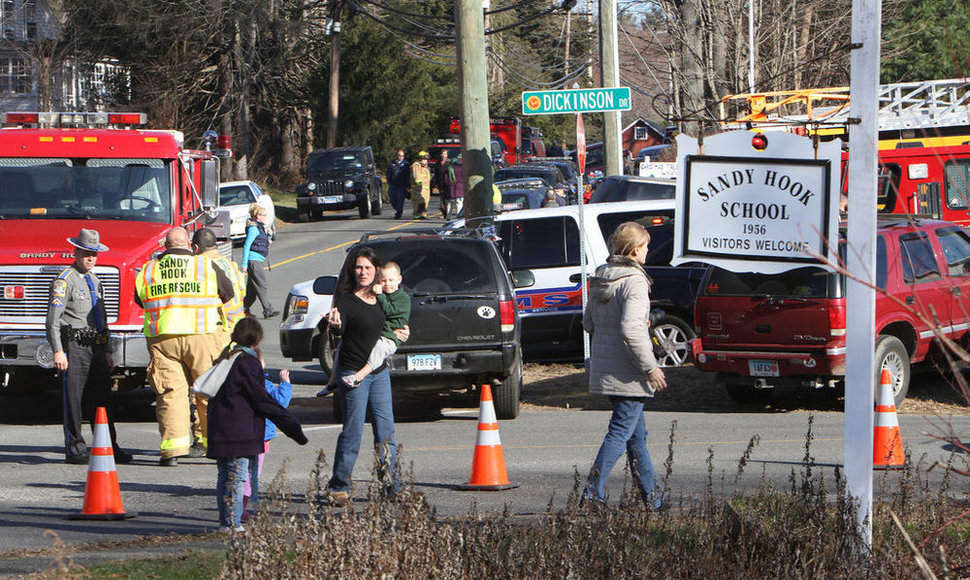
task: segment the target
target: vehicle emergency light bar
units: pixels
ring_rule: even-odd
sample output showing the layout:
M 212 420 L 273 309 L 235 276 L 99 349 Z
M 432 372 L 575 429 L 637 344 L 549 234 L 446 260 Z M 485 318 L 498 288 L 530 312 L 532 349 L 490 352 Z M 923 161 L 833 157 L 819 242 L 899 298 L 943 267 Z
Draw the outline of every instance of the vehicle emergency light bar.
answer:
M 113 125 L 118 126 L 135 126 L 147 124 L 147 115 L 143 113 L 77 112 L 9 112 L 2 115 L 2 124 L 7 125 L 27 125 L 51 127 L 87 127 Z
M 520 124 L 521 120 L 517 118 L 507 117 L 494 117 L 489 119 L 490 131 L 494 131 L 496 127 L 515 127 Z M 460 118 L 452 117 L 449 124 L 449 132 L 452 133 L 457 134 L 461 132 Z

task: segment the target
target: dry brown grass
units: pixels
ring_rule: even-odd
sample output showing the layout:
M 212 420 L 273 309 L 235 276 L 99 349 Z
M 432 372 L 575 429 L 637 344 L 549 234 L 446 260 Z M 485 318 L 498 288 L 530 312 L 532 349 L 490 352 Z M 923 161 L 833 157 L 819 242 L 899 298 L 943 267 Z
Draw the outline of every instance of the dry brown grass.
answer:
M 577 500 L 582 481 L 577 474 L 566 508 L 523 520 L 504 513 L 471 513 L 462 517 L 439 518 L 409 486 L 399 497 L 387 498 L 378 482 L 371 483 L 367 503 L 342 509 L 322 507 L 313 501 L 297 514 L 284 489 L 285 470 L 272 484 L 269 498 L 260 504 L 268 509 L 253 520 L 244 534 L 232 536 L 221 578 L 393 578 L 397 579 L 534 578 L 746 578 L 772 579 L 867 578 L 890 580 L 921 577 L 920 564 L 939 578 L 966 578 L 970 572 L 970 525 L 963 518 L 968 503 L 953 500 L 950 479 L 931 488 L 923 465 L 907 465 L 901 484 L 890 497 L 877 485 L 871 558 L 857 556 L 858 539 L 846 522 L 855 521 L 838 473 L 827 478 L 807 460 L 799 469 L 793 469 L 789 489 L 774 489 L 764 481 L 753 494 L 738 493 L 726 500 L 712 491 L 722 484 L 710 468 L 708 488 L 703 497 L 669 498 L 670 510 L 645 511 L 626 474 L 626 489 L 614 508 L 583 506 Z M 317 498 L 326 464 L 321 454 L 305 497 Z M 672 464 L 675 432 L 672 428 L 667 466 Z M 806 458 L 811 458 L 811 420 L 806 440 Z M 900 526 L 893 522 L 892 514 L 900 516 Z M 743 459 L 737 477 L 744 476 Z

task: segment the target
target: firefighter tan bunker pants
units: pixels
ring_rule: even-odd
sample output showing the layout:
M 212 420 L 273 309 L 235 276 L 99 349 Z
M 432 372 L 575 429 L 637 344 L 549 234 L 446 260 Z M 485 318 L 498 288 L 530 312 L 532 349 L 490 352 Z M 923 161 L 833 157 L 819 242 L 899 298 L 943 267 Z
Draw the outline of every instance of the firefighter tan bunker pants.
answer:
M 195 412 L 192 416 L 192 434 L 195 441 L 198 441 L 207 446 L 207 405 L 208 399 L 199 395 L 192 395 L 195 407 Z M 203 372 L 213 365 L 216 358 L 222 353 L 223 349 L 229 345 L 231 334 L 222 330 L 218 330 L 205 336 L 209 337 L 212 343 L 210 351 L 213 355 L 212 360 L 206 368 L 199 370 L 199 366 L 191 371 L 193 376 L 192 383 Z
M 198 335 L 163 335 L 147 338 L 148 348 L 151 359 L 147 370 L 148 380 L 156 395 L 156 414 L 161 438 L 160 449 L 162 459 L 187 455 L 191 444 L 189 390 L 191 383 L 206 370 L 212 366 L 212 362 L 222 350 L 216 347 L 216 338 L 210 334 Z

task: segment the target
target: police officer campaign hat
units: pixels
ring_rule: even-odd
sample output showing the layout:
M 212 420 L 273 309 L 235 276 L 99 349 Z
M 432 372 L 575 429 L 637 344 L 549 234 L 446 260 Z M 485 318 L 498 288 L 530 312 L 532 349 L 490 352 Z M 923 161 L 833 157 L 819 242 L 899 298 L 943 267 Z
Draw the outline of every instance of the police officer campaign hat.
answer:
M 88 229 L 81 229 L 79 235 L 73 238 L 67 238 L 67 241 L 72 245 L 84 250 L 96 252 L 108 251 L 108 247 L 100 243 L 99 234 L 98 230 Z

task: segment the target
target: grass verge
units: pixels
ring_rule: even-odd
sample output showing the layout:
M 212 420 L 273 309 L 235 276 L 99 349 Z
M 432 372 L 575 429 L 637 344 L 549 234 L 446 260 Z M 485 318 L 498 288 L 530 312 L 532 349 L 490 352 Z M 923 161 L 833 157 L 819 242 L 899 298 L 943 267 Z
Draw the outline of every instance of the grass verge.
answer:
M 676 423 L 672 423 L 666 461 L 660 466 L 659 483 L 664 492 L 666 510 L 645 510 L 627 467 L 622 494 L 605 506 L 584 504 L 578 500 L 584 483 L 577 472 L 566 505 L 526 519 L 507 513 L 470 513 L 460 517 L 439 517 L 411 485 L 392 497 L 376 468 L 364 502 L 340 509 L 322 504 L 325 462 L 322 452 L 309 479 L 305 502 L 297 503 L 285 490 L 286 468 L 277 475 L 261 503 L 263 511 L 250 521 L 245 532 L 226 536 L 226 553 L 106 565 L 70 571 L 69 578 L 394 578 L 398 579 L 533 578 L 749 578 L 770 579 L 867 578 L 888 580 L 918 578 L 967 578 L 970 571 L 970 505 L 965 496 L 966 477 L 953 470 L 930 482 L 928 464 L 910 463 L 894 476 L 876 474 L 871 551 L 866 553 L 856 531 L 853 504 L 845 499 L 844 481 L 837 469 L 827 475 L 812 460 L 812 423 L 809 419 L 802 462 L 792 467 L 787 487 L 777 489 L 762 476 L 752 491 L 740 492 L 749 456 L 760 440 L 753 437 L 734 474 L 714 474 L 713 452 L 709 452 L 706 491 L 699 497 L 678 497 L 666 487 L 673 471 Z M 965 456 L 952 456 L 960 469 L 967 473 Z

